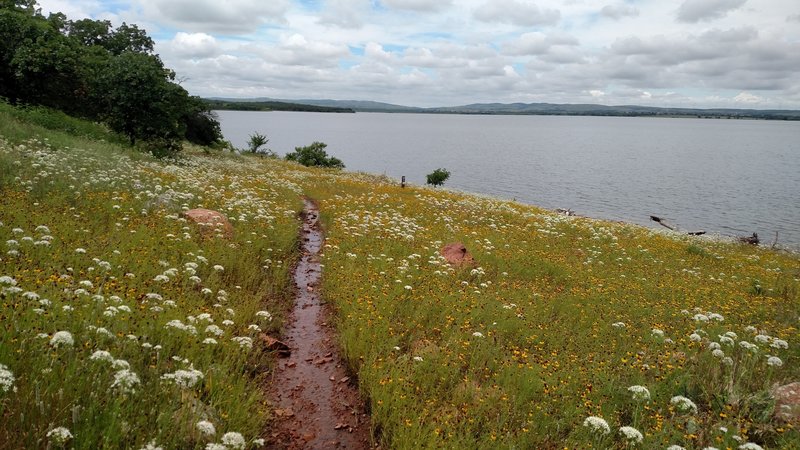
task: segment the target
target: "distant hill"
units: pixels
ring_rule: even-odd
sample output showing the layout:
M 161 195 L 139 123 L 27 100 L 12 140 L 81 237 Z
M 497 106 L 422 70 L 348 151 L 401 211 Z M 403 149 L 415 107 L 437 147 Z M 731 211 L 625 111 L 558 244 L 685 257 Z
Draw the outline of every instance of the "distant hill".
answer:
M 239 110 L 253 110 L 248 104 L 269 105 L 277 104 L 331 109 L 336 112 L 371 112 L 404 113 L 528 115 L 568 115 L 689 117 L 744 119 L 800 120 L 800 110 L 769 110 L 716 108 L 712 109 L 675 108 L 666 108 L 632 105 L 613 106 L 592 104 L 511 103 L 478 103 L 458 106 L 423 108 L 369 101 L 317 99 L 282 100 L 263 98 L 254 99 L 214 99 L 238 105 Z M 286 109 L 272 108 L 276 110 L 291 110 L 300 111 L 312 109 Z
M 256 99 L 204 99 L 212 110 L 227 110 L 250 111 L 286 111 L 309 112 L 351 113 L 356 112 L 350 108 L 286 102 L 268 100 L 264 101 Z

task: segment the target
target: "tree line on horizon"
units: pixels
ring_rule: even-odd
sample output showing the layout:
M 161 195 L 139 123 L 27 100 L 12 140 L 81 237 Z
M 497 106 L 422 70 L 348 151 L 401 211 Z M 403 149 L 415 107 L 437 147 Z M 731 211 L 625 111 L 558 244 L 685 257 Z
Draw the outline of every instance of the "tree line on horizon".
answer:
M 219 122 L 203 99 L 190 95 L 176 80 L 176 73 L 165 66 L 154 50 L 154 42 L 142 28 L 124 23 L 115 29 L 109 20 L 69 20 L 64 13 L 52 13 L 45 17 L 35 0 L 0 0 L 0 96 L 13 105 L 42 106 L 59 110 L 71 115 L 105 123 L 114 131 L 123 135 L 133 144 L 144 142 L 152 152 L 166 155 L 177 153 L 184 139 L 196 144 L 208 146 L 223 142 Z

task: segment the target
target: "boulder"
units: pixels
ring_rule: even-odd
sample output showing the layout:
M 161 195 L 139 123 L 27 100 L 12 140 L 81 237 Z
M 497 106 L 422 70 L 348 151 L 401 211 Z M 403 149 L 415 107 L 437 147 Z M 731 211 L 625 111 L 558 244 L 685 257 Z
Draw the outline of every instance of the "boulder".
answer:
M 780 421 L 800 423 L 800 382 L 795 382 L 790 384 L 785 385 L 774 388 L 772 393 L 775 401 L 774 417 Z
M 462 242 L 454 242 L 446 245 L 440 249 L 440 253 L 448 263 L 454 266 L 470 266 L 475 264 L 475 261 Z
M 200 227 L 201 234 L 205 236 L 213 236 L 219 234 L 226 238 L 232 237 L 233 233 L 233 227 L 226 217 L 222 214 L 216 211 L 205 209 L 192 209 L 184 212 L 183 216 Z

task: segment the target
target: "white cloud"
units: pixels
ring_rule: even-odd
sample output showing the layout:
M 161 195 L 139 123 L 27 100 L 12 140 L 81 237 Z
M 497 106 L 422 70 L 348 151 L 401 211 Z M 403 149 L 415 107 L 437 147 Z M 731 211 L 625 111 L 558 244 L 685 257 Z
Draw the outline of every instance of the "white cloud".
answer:
M 220 50 L 216 40 L 214 37 L 204 33 L 192 33 L 178 32 L 170 43 L 170 48 L 174 54 L 181 57 L 194 58 L 206 58 L 214 56 L 218 54 Z
M 218 0 L 139 0 L 139 5 L 144 16 L 151 20 L 167 23 L 182 29 L 194 31 L 239 34 L 255 31 L 262 25 L 268 23 L 284 23 L 284 16 L 290 6 L 289 0 L 228 0 L 223 2 Z
M 452 6 L 454 0 L 381 0 L 383 5 L 389 8 L 403 10 L 426 11 L 439 11 Z
M 531 26 L 554 25 L 560 20 L 560 12 L 555 9 L 544 9 L 529 1 L 523 0 L 492 0 L 485 3 L 474 10 L 474 18 L 480 21 L 491 23 L 503 23 L 521 26 Z
M 762 102 L 763 98 L 759 96 L 752 94 L 748 92 L 741 92 L 732 99 L 738 103 L 754 104 Z
M 695 23 L 701 21 L 706 21 L 716 19 L 723 17 L 732 11 L 739 8 L 745 4 L 747 0 L 685 0 L 678 10 L 678 20 L 682 22 Z
M 506 44 L 503 48 L 506 53 L 510 55 L 538 55 L 547 53 L 556 46 L 575 46 L 579 45 L 579 41 L 573 36 L 559 32 L 547 34 L 540 32 L 532 32 L 523 34 L 515 40 Z
M 607 5 L 602 8 L 600 12 L 603 16 L 614 19 L 618 20 L 627 17 L 634 17 L 639 16 L 640 12 L 638 8 L 629 5 L 623 4 L 617 5 Z

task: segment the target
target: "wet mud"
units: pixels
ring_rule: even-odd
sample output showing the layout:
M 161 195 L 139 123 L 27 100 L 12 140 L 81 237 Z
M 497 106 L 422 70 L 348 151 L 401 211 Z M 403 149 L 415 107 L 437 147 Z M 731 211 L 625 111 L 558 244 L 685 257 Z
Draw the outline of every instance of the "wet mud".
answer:
M 304 221 L 301 234 L 302 256 L 294 271 L 296 290 L 295 303 L 283 337 L 291 352 L 290 356 L 279 359 L 272 376 L 270 391 L 274 416 L 268 434 L 271 438 L 268 447 L 278 449 L 330 449 L 334 448 L 363 449 L 372 448 L 369 418 L 353 377 L 348 373 L 339 353 L 331 312 L 322 300 L 318 289 L 322 274 L 319 254 L 325 238 L 318 223 L 319 211 L 314 201 L 305 198 Z

